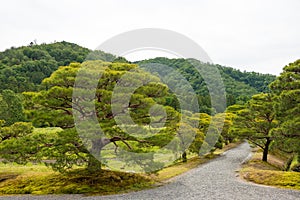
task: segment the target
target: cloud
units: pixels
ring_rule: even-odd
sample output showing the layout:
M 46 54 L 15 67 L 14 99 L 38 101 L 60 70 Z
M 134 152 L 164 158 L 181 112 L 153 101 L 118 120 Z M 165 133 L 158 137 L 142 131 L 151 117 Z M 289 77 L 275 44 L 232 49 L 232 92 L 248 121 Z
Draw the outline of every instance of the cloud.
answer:
M 283 66 L 295 60 L 300 53 L 299 43 L 300 39 L 300 28 L 298 24 L 300 19 L 300 2 L 296 0 L 276 1 L 267 0 L 263 1 L 255 0 L 229 0 L 225 1 L 219 0 L 194 0 L 182 1 L 170 0 L 160 1 L 156 0 L 148 1 L 130 0 L 126 1 L 116 0 L 104 1 L 93 0 L 81 1 L 62 0 L 42 1 L 33 0 L 25 1 L 10 0 L 2 4 L 0 10 L 1 33 L 0 42 L 0 50 L 15 46 L 27 45 L 36 38 L 39 43 L 64 40 L 76 43 L 93 49 L 110 37 L 126 31 L 138 28 L 163 28 L 173 30 L 190 37 L 206 50 L 215 63 L 239 68 L 243 70 L 256 71 L 266 73 L 279 74 Z

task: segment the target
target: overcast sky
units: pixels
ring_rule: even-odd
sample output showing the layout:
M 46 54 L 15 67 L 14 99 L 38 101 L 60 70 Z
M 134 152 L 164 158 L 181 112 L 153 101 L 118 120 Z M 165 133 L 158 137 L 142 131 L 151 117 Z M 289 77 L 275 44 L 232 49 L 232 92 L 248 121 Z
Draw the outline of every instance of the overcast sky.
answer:
M 36 39 L 38 43 L 58 41 L 65 40 L 93 49 L 108 39 L 123 32 L 139 28 L 163 28 L 178 32 L 197 42 L 208 54 L 215 63 L 248 71 L 253 71 L 278 75 L 285 65 L 300 58 L 300 0 L 294 0 L 179 0 L 68 0 L 19 0 L 1 1 L 0 12 L 0 22 L 1 26 L 0 49 L 2 51 L 13 46 L 27 45 L 32 41 Z

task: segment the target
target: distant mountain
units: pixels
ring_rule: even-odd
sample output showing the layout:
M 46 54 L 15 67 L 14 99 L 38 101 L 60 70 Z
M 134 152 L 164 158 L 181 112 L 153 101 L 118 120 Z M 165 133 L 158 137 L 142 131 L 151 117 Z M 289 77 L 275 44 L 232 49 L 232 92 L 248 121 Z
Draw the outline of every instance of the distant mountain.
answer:
M 197 64 L 200 68 L 209 67 L 216 67 L 219 71 L 223 80 L 227 96 L 227 105 L 237 104 L 242 104 L 251 98 L 251 96 L 260 92 L 268 92 L 268 86 L 271 82 L 275 80 L 275 76 L 268 74 L 262 74 L 254 72 L 242 72 L 238 70 L 228 67 L 206 63 L 203 63 L 198 61 Z M 172 59 L 161 57 L 152 59 L 144 60 L 137 62 L 140 65 L 152 63 L 156 63 L 168 66 L 179 71 L 190 83 L 195 91 L 199 96 L 199 102 L 204 104 L 210 101 L 204 100 L 209 98 L 209 93 L 204 80 L 199 73 L 192 63 L 190 59 Z M 211 74 L 211 79 L 215 78 L 215 75 Z M 210 107 L 209 103 L 206 107 Z
M 68 65 L 72 62 L 83 62 L 87 58 L 91 60 L 96 59 L 101 59 L 107 61 L 111 61 L 117 59 L 114 55 L 100 51 L 92 51 L 88 49 L 72 43 L 63 41 L 54 43 L 37 45 L 32 44 L 28 46 L 24 46 L 16 48 L 13 47 L 0 53 L 0 92 L 5 89 L 10 89 L 16 92 L 31 91 L 38 90 L 40 84 L 43 79 L 50 76 L 58 67 Z
M 276 76 L 275 75 L 258 73 L 256 72 L 245 72 L 247 71 L 241 72 L 240 70 L 229 67 L 225 67 L 223 66 L 217 65 L 219 69 L 223 71 L 224 73 L 229 75 L 232 78 L 237 81 L 242 82 L 254 88 L 259 92 L 268 92 L 269 90 L 268 85 L 275 80 Z
M 16 48 L 13 47 L 0 53 L 0 92 L 5 89 L 9 89 L 18 93 L 25 91 L 34 91 L 39 90 L 41 81 L 45 78 L 50 76 L 60 66 L 68 65 L 72 62 L 77 62 L 81 63 L 85 60 L 101 60 L 113 62 L 128 62 L 125 58 L 119 57 L 99 50 L 94 51 L 69 42 L 62 41 L 57 43 L 35 45 L 33 44 Z M 260 92 L 267 92 L 269 84 L 275 79 L 274 75 L 255 73 L 257 72 L 243 72 L 232 68 L 223 66 L 198 62 L 200 67 L 218 67 L 224 83 L 227 95 L 227 105 L 239 103 L 241 104 L 247 101 L 253 95 Z M 162 57 L 136 62 L 138 64 L 156 63 L 168 66 L 179 71 L 189 82 L 192 86 L 194 90 L 198 95 L 198 102 L 202 105 L 203 111 L 209 113 L 210 103 L 210 96 L 205 83 L 202 77 L 188 59 L 170 59 Z

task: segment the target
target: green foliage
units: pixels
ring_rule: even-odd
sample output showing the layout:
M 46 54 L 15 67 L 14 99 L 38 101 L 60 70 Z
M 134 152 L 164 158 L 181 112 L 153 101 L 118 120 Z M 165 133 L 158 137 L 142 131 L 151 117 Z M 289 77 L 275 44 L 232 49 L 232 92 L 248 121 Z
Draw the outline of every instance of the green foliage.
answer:
M 235 114 L 228 112 L 224 113 L 219 113 L 214 116 L 213 117 L 217 128 L 218 126 L 218 131 L 220 134 L 219 145 L 218 149 L 220 147 L 222 147 L 222 143 L 228 144 L 233 142 L 238 136 L 233 134 L 230 130 L 233 124 L 233 121 L 236 116 Z
M 43 128 L 33 129 L 32 123 L 18 122 L 9 127 L 4 127 L 0 129 L 0 135 L 2 140 L 0 144 L 0 154 L 2 159 L 6 162 L 15 162 L 21 164 L 25 164 L 28 162 L 40 163 L 47 159 L 46 165 L 51 166 L 55 170 L 62 172 L 70 168 L 74 165 L 80 166 L 85 164 L 86 160 L 88 160 L 90 156 L 80 140 L 77 133 L 73 129 L 63 131 L 59 128 Z
M 63 41 L 61 42 L 57 42 L 50 44 L 32 45 L 16 48 L 12 48 L 0 53 L 0 91 L 7 89 L 13 90 L 15 92 L 34 91 L 38 90 L 43 79 L 50 76 L 58 67 L 68 65 L 72 62 L 83 62 L 86 58 L 91 60 L 98 59 L 111 61 L 116 59 L 116 56 L 100 51 L 93 52 L 88 49 L 75 44 Z
M 99 50 L 95 50 L 95 51 L 88 52 L 90 53 L 87 55 L 85 60 L 101 60 L 111 62 L 116 61 L 117 57 L 111 54 L 103 52 L 104 51 Z M 119 57 L 118 60 L 120 60 L 121 62 L 121 60 L 125 61 L 126 59 L 125 60 L 121 57 Z M 66 63 L 65 65 L 67 65 Z
M 195 97 L 191 99 L 186 95 L 182 96 L 184 106 L 180 105 L 178 98 L 166 85 L 162 84 L 159 78 L 143 71 L 135 64 L 131 64 L 124 58 L 115 56 L 98 50 L 92 51 L 74 44 L 65 42 L 49 44 L 33 45 L 10 49 L 0 53 L 0 121 L 3 126 L 0 131 L 2 140 L 0 145 L 2 157 L 8 161 L 22 163 L 29 161 L 40 162 L 45 159 L 50 160 L 49 164 L 54 170 L 65 171 L 75 165 L 82 165 L 88 168 L 97 170 L 102 164 L 98 162 L 96 158 L 107 144 L 113 144 L 118 151 L 147 152 L 147 163 L 138 163 L 147 170 L 151 168 L 160 168 L 162 164 L 159 160 L 155 160 L 154 152 L 158 149 L 164 147 L 174 139 L 175 148 L 168 147 L 167 150 L 182 153 L 183 158 L 187 152 L 198 153 L 202 144 L 209 146 L 209 142 L 215 139 L 210 137 L 204 142 L 204 137 L 212 118 L 207 114 L 213 114 L 225 111 L 222 102 L 211 108 L 211 98 L 203 78 L 192 65 L 196 63 L 203 69 L 215 66 L 188 59 L 176 59 L 158 58 L 139 62 L 138 64 L 149 63 L 153 62 L 167 65 L 179 71 L 189 82 L 197 93 Z M 271 76 L 252 73 L 242 73 L 218 66 L 226 88 L 228 106 L 235 103 L 242 104 L 258 91 L 264 91 L 264 87 L 272 78 Z M 81 119 L 87 119 L 91 113 L 79 107 L 73 106 L 83 102 L 87 105 L 95 105 L 95 114 L 104 133 L 104 140 L 97 139 L 85 147 L 74 127 L 73 113 L 80 113 Z M 126 120 L 122 127 L 118 126 L 118 122 L 115 118 L 125 113 L 124 106 L 119 100 L 127 97 L 128 91 L 126 85 L 120 85 L 120 78 L 129 73 L 129 82 L 142 85 L 135 90 L 129 100 L 128 112 L 134 126 Z M 220 137 L 216 146 L 222 148 L 224 142 L 232 141 L 235 137 L 228 132 L 233 116 L 226 113 L 224 127 L 221 131 L 218 125 L 222 123 L 223 114 L 218 114 L 213 118 L 217 120 L 213 131 Z M 88 67 L 85 75 L 81 81 L 82 85 L 76 89 L 84 97 L 73 100 L 75 78 L 82 66 Z M 102 73 L 95 92 L 95 98 L 85 98 L 89 93 L 89 85 L 98 73 Z M 192 102 L 198 102 L 201 114 L 184 112 L 181 116 L 178 112 L 183 106 L 189 107 Z M 18 123 L 20 121 L 31 121 L 35 127 L 59 127 L 63 129 L 53 131 L 32 131 L 31 125 Z M 87 123 L 83 124 L 86 134 L 95 138 L 99 137 L 96 128 Z M 189 124 L 185 121 L 180 124 L 185 129 L 179 129 L 179 122 L 182 117 L 186 117 L 189 123 L 197 123 L 200 117 L 200 124 Z M 112 98 L 116 95 L 113 91 L 116 86 L 120 87 L 120 92 L 112 103 Z M 179 86 L 181 82 L 174 77 L 170 77 L 170 81 Z M 196 136 L 192 144 L 189 148 L 187 138 L 194 138 L 190 135 Z M 120 114 L 112 113 L 112 106 L 119 108 Z M 124 160 L 137 162 L 139 160 L 129 156 Z M 212 73 L 208 77 L 214 81 L 216 74 Z M 213 85 L 219 91 L 223 90 L 221 85 Z M 177 87 L 178 90 L 188 90 L 188 88 Z M 23 96 L 13 93 L 15 92 L 23 92 Z M 26 109 L 23 113 L 23 105 Z M 21 127 L 18 133 L 17 127 Z M 94 157 L 89 152 L 93 152 Z
M 279 148 L 283 151 L 290 153 L 298 153 L 299 156 L 300 154 L 300 98 L 300 59 L 284 67 L 283 71 L 280 75 L 270 86 L 275 95 L 275 106 L 276 114 L 277 118 L 281 125 L 273 131 L 281 136 L 281 140 L 276 143 L 277 148 Z
M 75 130 L 71 129 L 66 129 L 66 130 L 54 132 L 50 135 L 49 132 L 45 137 L 44 132 L 36 131 L 37 136 L 34 137 L 39 138 L 39 142 L 42 146 L 39 152 L 43 157 L 43 158 L 52 161 L 45 164 L 48 166 L 51 166 L 53 170 L 63 172 L 70 169 L 75 165 L 80 166 L 85 165 L 88 160 L 89 160 L 90 156 L 88 152 L 82 143 L 78 135 Z
M 244 109 L 245 109 L 245 105 L 241 105 L 235 104 L 236 105 L 229 106 L 227 107 L 226 112 L 227 113 L 237 114 L 238 112 Z
M 198 129 L 194 129 L 193 131 L 195 132 L 195 136 L 193 141 L 189 147 L 188 148 L 189 151 L 193 153 L 199 154 L 199 151 L 204 141 L 204 137 L 205 137 L 204 133 L 202 132 Z
M 262 160 L 267 162 L 267 157 L 270 145 L 275 138 L 274 134 L 271 130 L 277 127 L 278 123 L 275 119 L 275 112 L 273 108 L 274 101 L 271 94 L 266 94 L 262 93 L 253 96 L 251 100 L 247 103 L 246 108 L 237 112 L 237 117 L 235 117 L 233 127 L 231 130 L 234 135 L 238 135 L 242 138 L 246 138 L 247 139 L 258 146 L 264 150 Z
M 0 127 L 0 138 L 1 138 L 0 142 L 2 142 L 9 139 L 22 137 L 27 135 L 32 132 L 33 128 L 32 124 L 31 123 L 21 122 L 17 122 L 13 124 L 14 125 L 4 127 Z
M 50 126 L 56 126 L 66 129 L 52 136 L 53 142 L 43 145 L 40 151 L 45 158 L 49 160 L 55 160 L 55 162 L 50 164 L 55 170 L 62 171 L 70 168 L 74 165 L 84 165 L 91 169 L 93 165 L 101 166 L 91 154 L 87 151 L 74 127 L 73 113 L 78 112 L 82 119 L 86 119 L 90 116 L 85 107 L 80 107 L 79 103 L 84 100 L 84 105 L 95 105 L 96 113 L 100 125 L 105 135 L 100 139 L 96 128 L 90 125 L 88 120 L 83 121 L 82 125 L 85 132 L 90 138 L 95 138 L 87 148 L 94 155 L 99 156 L 103 147 L 110 143 L 114 143 L 116 145 L 126 149 L 130 146 L 130 151 L 135 152 L 146 151 L 150 157 L 155 151 L 156 147 L 160 147 L 175 137 L 172 133 L 176 128 L 176 124 L 180 119 L 180 115 L 172 107 L 166 106 L 166 102 L 165 97 L 170 95 L 165 85 L 159 83 L 160 79 L 138 69 L 136 65 L 124 63 L 111 63 L 99 61 L 87 61 L 82 64 L 77 63 L 73 63 L 68 66 L 61 67 L 48 78 L 44 79 L 42 83 L 45 89 L 38 92 L 25 92 L 24 94 L 27 119 L 31 120 L 35 126 L 39 127 Z M 125 74 L 129 75 L 130 83 L 135 82 L 142 85 L 136 89 L 129 99 L 130 118 L 132 118 L 134 124 L 121 123 L 124 127 L 118 127 L 115 119 L 119 116 L 112 113 L 112 106 L 123 109 L 120 100 L 124 99 L 128 95 L 127 88 L 119 85 L 121 93 L 117 93 L 115 87 L 121 76 Z M 99 69 L 102 75 L 98 82 L 98 86 L 96 90 L 95 98 L 90 99 L 86 98 L 89 82 L 93 81 L 93 75 L 99 73 Z M 78 80 L 84 83 L 76 88 L 76 92 L 80 92 L 80 96 L 76 97 L 74 106 L 72 96 L 74 90 L 73 86 L 75 81 L 75 77 L 81 66 L 87 67 L 85 71 L 80 71 L 86 75 Z M 159 162 L 152 162 L 149 156 L 150 161 L 145 163 L 137 163 L 143 166 L 145 170 L 155 167 L 160 167 Z M 160 124 L 165 121 L 166 128 L 159 129 Z M 115 100 L 112 103 L 112 93 L 114 89 Z M 140 160 L 130 158 L 126 159 L 138 161 Z M 141 133 L 134 130 L 142 130 Z M 164 112 L 160 112 L 163 108 Z
M 224 83 L 225 89 L 226 91 L 227 105 L 239 104 L 243 104 L 247 102 L 251 97 L 253 95 L 259 92 L 265 92 L 269 91 L 268 86 L 276 77 L 272 75 L 266 75 L 253 72 L 241 72 L 232 68 L 224 67 L 219 65 L 215 65 L 206 63 L 196 62 L 199 67 L 203 69 L 206 67 L 217 67 L 219 70 Z M 210 94 L 209 94 L 206 83 L 193 64 L 195 64 L 195 60 L 183 59 L 171 59 L 159 57 L 154 59 L 144 60 L 137 63 L 140 65 L 154 63 L 168 66 L 176 70 L 186 78 L 192 86 L 194 90 L 198 96 L 198 100 L 200 107 L 199 109 L 202 114 L 204 112 L 209 114 L 213 114 L 215 110 L 211 110 Z M 212 80 L 217 79 L 216 74 L 210 74 L 208 78 Z M 222 108 L 217 106 L 216 109 L 217 112 L 223 112 Z M 174 85 L 181 84 L 174 82 Z M 214 86 L 214 88 L 218 88 L 220 86 Z
M 118 63 L 130 63 L 124 57 L 117 57 L 111 54 L 99 50 L 93 51 L 75 44 L 63 41 L 50 44 L 32 45 L 16 48 L 12 48 L 0 53 L 0 91 L 6 89 L 10 89 L 16 92 L 33 91 L 39 90 L 42 80 L 47 77 L 60 66 L 68 65 L 72 62 L 77 62 L 81 63 L 85 60 L 100 60 Z M 236 103 L 241 104 L 249 100 L 252 95 L 258 92 L 264 92 L 268 91 L 267 85 L 276 78 L 271 75 L 267 75 L 251 72 L 242 72 L 226 67 L 215 65 L 220 71 L 226 88 L 227 96 L 227 104 L 232 105 Z M 186 59 L 178 59 L 156 58 L 139 62 L 138 64 L 155 63 L 163 64 L 171 67 L 179 71 L 191 84 L 198 95 L 198 100 L 200 105 L 200 112 L 213 113 L 216 111 L 211 110 L 210 97 L 207 89 L 202 77 L 192 65 L 190 61 Z M 169 105 L 176 108 L 176 100 L 172 98 Z M 199 67 L 208 67 L 213 65 L 201 63 Z M 216 107 L 217 111 L 220 112 L 220 108 Z M 214 79 L 214 73 L 210 77 Z
M 3 161 L 16 162 L 22 164 L 27 163 L 29 158 L 31 159 L 31 154 L 33 154 L 38 151 L 37 150 L 37 146 L 33 146 L 32 144 L 33 140 L 30 140 L 30 135 L 33 131 L 33 127 L 31 123 L 21 122 L 17 122 L 12 125 L 8 127 L 1 127 L 0 130 L 0 157 L 5 160 Z
M 223 71 L 224 73 L 228 75 L 235 80 L 239 82 L 242 82 L 254 88 L 259 92 L 261 92 L 265 93 L 270 92 L 268 85 L 275 80 L 276 76 L 275 75 L 267 74 L 263 74 L 255 72 L 248 72 L 244 71 L 242 72 L 239 70 L 229 67 L 225 67 L 218 65 L 219 69 Z
M 13 91 L 9 90 L 4 90 L 0 96 L 0 120 L 4 120 L 5 121 L 4 125 L 8 126 L 11 125 L 16 122 L 22 121 L 24 120 L 24 116 L 22 103 L 21 100 L 20 95 L 14 93 Z

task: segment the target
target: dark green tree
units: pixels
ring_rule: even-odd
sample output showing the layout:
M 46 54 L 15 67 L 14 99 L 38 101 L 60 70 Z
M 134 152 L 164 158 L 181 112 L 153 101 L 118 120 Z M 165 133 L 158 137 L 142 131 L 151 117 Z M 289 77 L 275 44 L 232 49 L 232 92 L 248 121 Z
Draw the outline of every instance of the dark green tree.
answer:
M 20 97 L 21 96 L 17 94 L 10 90 L 4 90 L 0 96 L 0 120 L 4 120 L 5 122 L 5 124 L 3 125 L 7 126 L 11 125 L 16 122 L 19 122 L 24 120 L 24 116 L 22 102 Z
M 277 142 L 277 147 L 286 152 L 291 153 L 298 153 L 298 158 L 300 163 L 300 59 L 284 67 L 283 71 L 280 75 L 270 86 L 271 90 L 275 95 L 275 106 L 276 116 L 280 124 L 278 128 L 274 131 L 281 135 L 282 139 Z
M 276 137 L 271 130 L 277 127 L 278 123 L 275 119 L 275 112 L 273 108 L 274 102 L 273 98 L 271 94 L 266 94 L 262 93 L 253 96 L 251 100 L 246 104 L 246 108 L 237 112 L 237 117 L 234 118 L 233 128 L 231 130 L 234 135 L 238 135 L 242 138 L 244 138 L 248 140 L 252 143 L 263 149 L 263 155 L 262 160 L 267 162 L 270 145 Z

